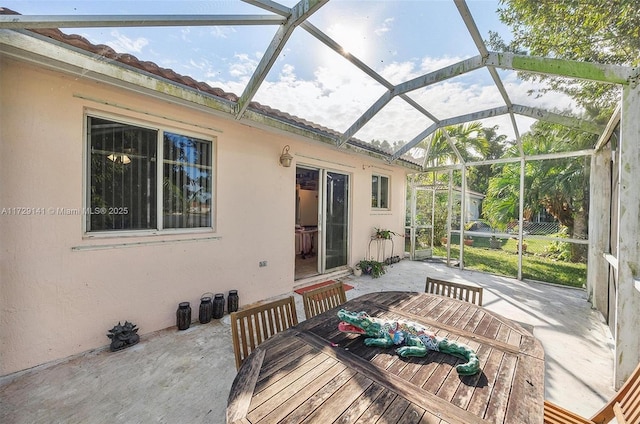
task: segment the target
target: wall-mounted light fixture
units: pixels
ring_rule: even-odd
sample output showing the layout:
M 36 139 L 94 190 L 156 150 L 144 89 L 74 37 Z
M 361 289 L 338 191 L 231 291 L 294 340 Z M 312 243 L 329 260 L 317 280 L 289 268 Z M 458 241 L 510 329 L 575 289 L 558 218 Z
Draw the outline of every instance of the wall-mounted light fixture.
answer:
M 282 153 L 280 157 L 280 162 L 283 167 L 290 167 L 293 157 L 288 153 L 290 148 L 290 146 L 289 145 L 285 145 L 283 149 Z

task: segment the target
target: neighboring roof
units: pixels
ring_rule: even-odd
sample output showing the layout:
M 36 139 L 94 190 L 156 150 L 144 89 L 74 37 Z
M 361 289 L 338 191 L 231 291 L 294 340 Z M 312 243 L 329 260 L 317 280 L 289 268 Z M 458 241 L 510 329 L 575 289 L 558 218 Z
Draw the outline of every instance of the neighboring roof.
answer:
M 109 46 L 102 44 L 97 45 L 90 42 L 85 38 L 76 34 L 66 34 L 56 28 L 46 28 L 44 29 L 33 29 L 29 31 L 78 49 L 87 52 L 115 61 L 119 63 L 165 79 L 201 92 L 206 93 L 237 104 L 239 98 L 236 94 L 227 92 L 219 88 L 213 87 L 204 82 L 197 81 L 189 76 L 181 75 L 170 69 L 161 67 L 152 61 L 142 61 L 130 54 L 117 52 Z M 340 136 L 338 132 L 309 121 L 259 103 L 252 101 L 248 107 L 257 112 L 305 129 L 322 134 L 337 141 Z M 385 151 L 362 141 L 353 138 L 348 141 L 350 145 L 363 151 L 382 156 L 389 155 Z M 401 164 L 414 169 L 420 165 L 409 157 L 400 158 Z M 0 15 L 19 15 L 19 13 L 0 6 Z

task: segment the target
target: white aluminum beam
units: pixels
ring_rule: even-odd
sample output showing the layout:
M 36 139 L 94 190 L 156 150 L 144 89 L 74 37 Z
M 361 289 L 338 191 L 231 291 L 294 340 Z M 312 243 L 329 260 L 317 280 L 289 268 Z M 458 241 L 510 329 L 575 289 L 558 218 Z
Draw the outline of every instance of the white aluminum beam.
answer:
M 421 141 L 439 128 L 458 124 L 473 121 L 484 119 L 509 113 L 508 107 L 504 106 L 499 107 L 445 119 L 437 122 L 433 124 L 395 152 L 392 156 L 390 161 L 394 161 L 421 142 Z
M 57 28 L 82 28 L 105 27 L 155 27 L 178 26 L 213 26 L 266 25 L 282 25 L 286 21 L 283 17 L 270 15 L 0 15 L 0 29 L 34 29 Z
M 600 151 L 609 141 L 616 127 L 620 121 L 621 113 L 621 105 L 622 104 L 618 103 L 613 113 L 599 139 L 596 144 L 595 149 L 596 151 Z
M 464 160 L 460 153 L 455 144 L 455 142 L 451 137 L 449 133 L 446 129 L 447 128 L 443 128 L 443 133 L 448 143 L 455 154 L 458 160 L 458 162 L 464 165 Z
M 489 118 L 502 115 L 509 113 L 509 109 L 505 106 L 498 107 L 471 113 L 449 118 L 445 119 L 440 122 L 440 127 L 446 127 L 461 124 L 467 122 L 475 121 Z
M 505 69 L 580 79 L 615 84 L 629 84 L 638 77 L 634 72 L 634 68 L 625 66 L 604 64 L 592 62 L 584 62 L 560 59 L 555 59 L 506 53 L 489 52 L 486 61 L 487 66 L 493 66 Z
M 635 280 L 640 277 L 640 245 L 637 238 L 640 233 L 640 191 L 638 189 L 638 175 L 640 175 L 640 87 L 623 86 L 620 132 L 620 145 L 618 166 L 619 180 L 618 214 L 615 218 L 618 222 L 618 234 L 613 235 L 617 240 L 618 251 L 617 288 L 615 301 L 614 362 L 615 366 L 614 377 L 614 386 L 619 388 L 632 372 L 640 360 L 640 336 L 638 330 L 640 326 L 640 292 L 635 289 Z
M 529 155 L 524 158 L 527 161 L 533 161 L 544 160 L 559 159 L 575 157 L 591 156 L 596 152 L 592 149 L 587 149 L 585 150 L 544 154 Z M 518 162 L 522 159 L 519 155 L 514 157 L 509 157 L 494 159 L 468 162 L 464 165 L 467 167 L 487 165 L 513 163 Z M 433 171 L 439 171 L 451 169 L 458 169 L 462 166 L 459 164 L 452 164 L 450 165 L 445 165 L 426 169 L 424 170 L 429 172 Z
M 238 111 L 235 119 L 240 119 L 248 107 L 257 90 L 272 67 L 280 53 L 296 27 L 325 4 L 329 0 L 302 0 L 291 9 L 290 15 L 286 20 L 285 24 L 279 27 L 271 42 L 265 52 L 239 100 L 238 101 Z
M 612 196 L 611 183 L 611 162 L 612 158 L 610 150 L 596 150 L 591 157 L 591 163 L 589 175 L 589 203 L 588 226 L 589 238 L 587 269 L 587 294 L 593 308 L 597 309 L 612 321 L 614 315 L 613 310 L 609 311 L 609 288 L 608 284 L 610 271 L 605 255 L 609 254 L 610 239 L 612 228 L 611 210 L 610 208 Z
M 394 96 L 391 91 L 386 91 L 378 100 L 353 123 L 342 135 L 339 140 L 338 145 L 339 147 L 346 143 L 350 138 L 368 122 L 386 105 L 392 100 Z
M 604 131 L 604 127 L 594 123 L 573 117 L 551 112 L 543 109 L 520 105 L 513 105 L 513 113 L 543 121 L 554 123 L 581 130 L 585 132 L 596 134 L 600 134 Z
M 405 82 L 397 85 L 394 88 L 394 95 L 402 94 L 440 82 L 478 69 L 485 65 L 481 56 L 476 56 L 471 58 L 464 60 Z
M 399 149 L 391 156 L 390 161 L 392 162 L 396 160 L 404 154 L 414 147 L 431 134 L 436 131 L 439 127 L 438 123 L 434 123 L 415 137 L 410 141 Z
M 270 0 L 241 0 L 245 3 L 250 4 L 254 6 L 259 7 L 270 12 L 277 14 L 286 18 L 290 15 L 290 8 L 274 1 Z

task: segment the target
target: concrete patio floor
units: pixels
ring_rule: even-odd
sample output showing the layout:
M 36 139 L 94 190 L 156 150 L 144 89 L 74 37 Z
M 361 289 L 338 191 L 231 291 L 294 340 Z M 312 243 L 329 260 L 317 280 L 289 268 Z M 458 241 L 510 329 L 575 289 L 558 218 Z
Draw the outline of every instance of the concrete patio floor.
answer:
M 0 422 L 5 424 L 68 423 L 224 423 L 227 396 L 236 373 L 228 317 L 204 325 L 194 324 L 187 330 L 178 332 L 175 327 L 143 336 L 139 344 L 123 351 L 113 353 L 104 348 L 62 361 L 0 378 Z M 534 334 L 542 343 L 546 355 L 545 398 L 588 417 L 601 407 L 615 392 L 612 384 L 613 356 L 611 334 L 601 315 L 586 301 L 586 293 L 580 290 L 517 280 L 450 268 L 438 262 L 413 262 L 405 260 L 389 267 L 386 274 L 379 278 L 347 276 L 341 279 L 355 288 L 347 292 L 348 300 L 369 292 L 394 290 L 423 291 L 427 275 L 452 281 L 474 283 L 484 287 L 484 307 L 508 318 L 534 327 Z M 305 319 L 300 296 L 295 294 L 299 319 Z

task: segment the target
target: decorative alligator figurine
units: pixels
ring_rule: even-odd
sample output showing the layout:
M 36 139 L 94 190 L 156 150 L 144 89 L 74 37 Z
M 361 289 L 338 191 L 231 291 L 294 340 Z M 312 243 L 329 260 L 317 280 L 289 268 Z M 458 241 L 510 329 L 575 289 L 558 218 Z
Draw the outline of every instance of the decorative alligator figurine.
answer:
M 432 350 L 450 354 L 468 361 L 455 367 L 459 375 L 474 375 L 480 371 L 479 360 L 475 351 L 466 345 L 437 336 L 420 325 L 413 322 L 387 321 L 369 316 L 366 312 L 352 312 L 342 309 L 337 314 L 341 321 L 337 327 L 341 332 L 359 334 L 366 337 L 364 343 L 368 346 L 372 346 L 388 348 L 394 345 L 405 345 L 396 349 L 397 353 L 403 357 L 415 356 L 424 357 L 428 350 Z

